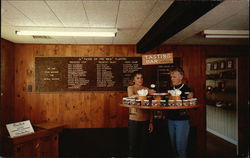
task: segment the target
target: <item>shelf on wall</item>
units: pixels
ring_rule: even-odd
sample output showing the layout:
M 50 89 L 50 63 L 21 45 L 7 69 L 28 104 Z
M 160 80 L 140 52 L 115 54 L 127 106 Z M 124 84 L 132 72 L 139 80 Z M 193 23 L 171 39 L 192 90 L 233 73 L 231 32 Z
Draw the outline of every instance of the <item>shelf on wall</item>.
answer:
M 215 107 L 220 109 L 231 110 L 235 111 L 236 110 L 236 106 L 234 105 L 230 106 L 226 106 L 218 107 L 216 105 L 212 104 L 207 104 L 205 105 Z
M 208 91 L 206 92 L 213 93 L 219 93 L 223 94 L 221 93 L 228 94 L 236 94 L 236 89 L 232 89 L 234 90 L 228 90 L 222 91 L 216 90 Z
M 236 80 L 236 78 L 216 78 L 214 79 L 208 78 L 205 80 Z

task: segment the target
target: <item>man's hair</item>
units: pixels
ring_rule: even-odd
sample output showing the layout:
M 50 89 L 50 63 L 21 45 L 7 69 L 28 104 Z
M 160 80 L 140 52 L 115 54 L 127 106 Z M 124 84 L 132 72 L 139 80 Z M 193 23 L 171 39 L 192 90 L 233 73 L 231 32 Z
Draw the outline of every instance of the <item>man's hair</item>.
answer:
M 178 72 L 183 76 L 184 76 L 184 72 L 182 68 L 180 67 L 174 67 L 170 69 L 170 73 L 173 72 Z

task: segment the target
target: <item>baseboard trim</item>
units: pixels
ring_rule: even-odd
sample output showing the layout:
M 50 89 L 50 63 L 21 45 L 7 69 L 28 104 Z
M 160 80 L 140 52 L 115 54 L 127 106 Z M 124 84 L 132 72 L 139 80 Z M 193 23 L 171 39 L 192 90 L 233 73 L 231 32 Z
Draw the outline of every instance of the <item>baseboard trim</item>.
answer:
M 229 142 L 235 145 L 239 144 L 236 142 L 238 141 L 236 141 L 232 139 L 217 132 L 211 129 L 207 128 L 206 130 L 211 133 Z

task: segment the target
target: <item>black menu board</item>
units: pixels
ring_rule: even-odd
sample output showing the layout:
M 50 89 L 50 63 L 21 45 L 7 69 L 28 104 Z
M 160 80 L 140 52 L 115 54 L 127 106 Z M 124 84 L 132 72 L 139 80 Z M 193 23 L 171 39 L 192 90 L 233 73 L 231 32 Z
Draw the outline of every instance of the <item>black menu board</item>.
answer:
M 169 82 L 168 72 L 168 68 L 169 68 L 175 65 L 179 65 L 179 60 L 174 59 L 174 64 L 157 65 L 149 66 L 142 66 L 142 62 L 141 57 L 35 57 L 35 83 L 37 92 L 49 92 L 72 91 L 126 91 L 128 86 L 131 85 L 131 77 L 134 71 L 141 70 L 144 74 L 144 82 L 146 86 L 149 86 L 152 82 L 158 85 L 163 84 L 162 88 L 166 87 Z

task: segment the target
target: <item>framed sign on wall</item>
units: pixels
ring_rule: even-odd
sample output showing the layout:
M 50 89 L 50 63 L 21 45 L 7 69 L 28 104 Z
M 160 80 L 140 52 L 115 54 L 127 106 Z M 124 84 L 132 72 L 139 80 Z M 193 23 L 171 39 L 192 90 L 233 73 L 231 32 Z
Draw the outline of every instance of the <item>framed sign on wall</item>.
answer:
M 169 68 L 179 64 L 179 58 L 174 60 L 176 61 L 172 64 L 154 65 L 142 65 L 142 57 L 35 57 L 35 83 L 37 92 L 52 92 L 75 91 L 126 91 L 128 86 L 131 85 L 131 80 L 132 74 L 136 71 L 141 71 L 145 74 L 144 76 L 145 80 L 144 82 L 146 87 L 151 83 L 156 82 L 159 84 L 165 84 L 169 80 L 167 72 Z

